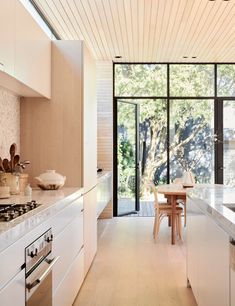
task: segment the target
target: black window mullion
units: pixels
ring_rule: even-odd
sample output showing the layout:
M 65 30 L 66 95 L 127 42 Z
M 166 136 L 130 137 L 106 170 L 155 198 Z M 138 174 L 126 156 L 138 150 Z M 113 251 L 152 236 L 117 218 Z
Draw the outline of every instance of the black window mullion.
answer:
M 167 64 L 167 182 L 169 185 L 170 179 L 170 148 L 169 150 L 170 144 L 170 66 L 171 65 Z
M 223 100 L 216 97 L 215 102 L 215 152 L 215 183 L 218 184 L 223 184 Z

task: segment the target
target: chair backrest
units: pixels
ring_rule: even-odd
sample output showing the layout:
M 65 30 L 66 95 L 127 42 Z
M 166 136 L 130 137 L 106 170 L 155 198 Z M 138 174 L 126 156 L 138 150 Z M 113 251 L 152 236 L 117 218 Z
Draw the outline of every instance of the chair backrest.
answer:
M 154 195 L 154 199 L 155 211 L 156 209 L 158 213 L 159 211 L 159 206 L 158 197 L 157 188 L 153 182 L 151 180 L 148 184 L 148 185 L 151 189 Z
M 179 177 L 178 177 L 174 179 L 174 183 L 177 184 L 182 184 L 183 182 L 183 178 Z

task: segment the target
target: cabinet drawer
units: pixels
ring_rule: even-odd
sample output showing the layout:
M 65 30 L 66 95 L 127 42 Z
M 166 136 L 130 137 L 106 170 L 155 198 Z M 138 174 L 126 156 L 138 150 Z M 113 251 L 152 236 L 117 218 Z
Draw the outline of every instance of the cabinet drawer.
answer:
M 66 208 L 64 209 L 60 212 L 54 217 L 50 220 L 50 225 L 52 228 L 54 237 L 55 237 L 63 230 L 64 230 L 67 225 L 83 211 L 83 197 L 80 197 L 77 199 Z
M 53 270 L 53 292 L 56 290 L 67 271 L 68 268 L 72 262 L 79 252 L 83 245 L 83 213 L 80 213 L 64 230 L 64 231 L 60 233 L 58 237 L 56 237 L 53 243 L 53 256 L 60 256 L 58 263 Z
M 70 266 L 63 280 L 60 284 L 55 293 L 53 296 L 53 306 L 72 306 L 72 305 L 77 294 L 82 284 L 84 277 L 84 253 L 83 248 Z
M 21 239 L 21 240 L 17 242 L 8 248 L 4 251 L 0 253 L 0 263 L 1 261 L 0 267 L 1 265 L 0 272 L 0 289 L 6 285 L 6 283 L 10 281 L 16 275 L 21 271 L 21 266 L 25 263 L 24 254 L 25 243 L 24 239 Z M 5 305 L 1 303 L 0 303 L 0 305 Z
M 15 278 L 10 281 L 8 285 L 1 290 L 0 291 L 0 305 L 5 306 L 11 306 L 15 305 L 20 306 L 25 306 L 25 270 L 23 270 L 15 276 Z

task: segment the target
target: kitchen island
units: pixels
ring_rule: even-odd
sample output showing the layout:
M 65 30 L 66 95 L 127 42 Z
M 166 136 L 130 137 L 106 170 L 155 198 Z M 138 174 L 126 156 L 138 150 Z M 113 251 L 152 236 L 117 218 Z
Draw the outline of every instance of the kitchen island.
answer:
M 231 255 L 234 251 L 235 227 L 235 212 L 232 210 L 235 205 L 235 189 L 233 188 L 221 185 L 200 185 L 187 191 L 187 221 L 187 275 L 188 283 L 192 288 L 194 295 L 199 306 L 206 306 L 210 305 L 217 306 L 235 306 L 234 292 L 235 288 L 234 277 L 234 272 L 231 265 L 231 260 L 234 260 Z
M 49 191 L 33 190 L 32 198 L 21 196 L 13 196 L 8 199 L 0 201 L 0 204 L 26 203 L 31 200 L 35 200 L 40 206 L 8 222 L 0 222 L 0 264 L 1 268 L 0 281 L 0 305 L 9 306 L 15 305 L 20 306 L 28 305 L 24 294 L 28 292 L 31 299 L 34 294 L 36 300 L 41 293 L 39 288 L 47 283 L 45 295 L 52 296 L 53 305 L 58 306 L 71 306 L 76 295 L 84 279 L 84 248 L 83 225 L 83 188 L 74 188 L 65 188 L 55 191 Z M 40 250 L 51 247 L 51 251 L 48 252 L 49 260 L 43 263 L 46 265 L 46 271 L 40 282 L 30 290 L 24 287 L 31 282 L 25 270 L 25 266 L 29 260 L 40 257 Z M 37 245 L 37 240 L 41 237 L 45 237 L 41 243 Z M 47 275 L 51 275 L 48 282 Z M 51 234 L 48 238 L 48 230 Z M 43 274 L 41 269 L 39 275 Z M 51 264 L 55 258 L 55 263 Z M 42 262 L 40 258 L 38 262 Z

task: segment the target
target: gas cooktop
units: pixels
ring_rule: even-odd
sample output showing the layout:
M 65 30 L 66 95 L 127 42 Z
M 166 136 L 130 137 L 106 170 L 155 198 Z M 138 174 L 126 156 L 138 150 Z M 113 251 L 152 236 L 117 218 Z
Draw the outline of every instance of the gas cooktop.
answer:
M 33 210 L 40 206 L 41 204 L 36 203 L 35 199 L 31 201 L 24 204 L 5 204 L 1 205 L 0 203 L 0 222 L 7 222 L 13 220 L 22 215 L 28 213 L 28 212 Z

